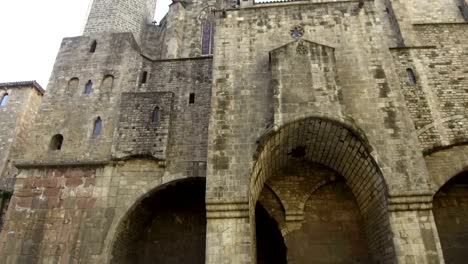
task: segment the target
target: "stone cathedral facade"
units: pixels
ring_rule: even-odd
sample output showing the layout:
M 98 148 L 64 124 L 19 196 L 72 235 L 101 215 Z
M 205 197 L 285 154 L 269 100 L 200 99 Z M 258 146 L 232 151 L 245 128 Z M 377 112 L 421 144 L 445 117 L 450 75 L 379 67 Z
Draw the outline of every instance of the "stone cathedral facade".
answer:
M 161 23 L 152 23 L 156 0 L 94 0 L 83 35 L 63 39 L 46 92 L 35 82 L 0 83 L 0 190 L 1 206 L 0 263 L 293 263 L 406 263 L 466 263 L 468 246 L 468 1 L 464 0 L 342 0 L 276 1 L 188 0 L 174 1 Z

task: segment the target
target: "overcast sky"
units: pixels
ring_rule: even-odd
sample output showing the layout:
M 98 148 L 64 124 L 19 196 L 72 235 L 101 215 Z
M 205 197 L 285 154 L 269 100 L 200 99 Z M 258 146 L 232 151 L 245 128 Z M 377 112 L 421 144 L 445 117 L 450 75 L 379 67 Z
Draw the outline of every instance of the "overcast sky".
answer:
M 80 36 L 82 33 L 91 0 L 0 0 L 0 82 L 7 82 L 37 80 L 45 89 L 61 42 L 64 37 Z M 166 13 L 171 0 L 158 0 L 155 19 L 159 22 Z

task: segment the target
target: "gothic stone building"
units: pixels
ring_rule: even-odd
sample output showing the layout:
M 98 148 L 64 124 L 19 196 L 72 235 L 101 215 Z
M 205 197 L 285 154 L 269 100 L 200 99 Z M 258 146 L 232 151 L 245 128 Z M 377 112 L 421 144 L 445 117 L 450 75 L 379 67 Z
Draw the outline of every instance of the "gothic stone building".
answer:
M 0 263 L 408 263 L 465 263 L 468 255 L 468 8 L 467 0 L 311 0 L 307 1 L 201 0 L 173 1 L 168 14 L 158 25 L 151 23 L 156 0 L 94 0 L 83 36 L 63 39 L 45 96 L 41 102 L 42 89 L 33 82 L 0 85 L 2 104 L 0 108 L 2 193 L 12 193 L 0 236 Z

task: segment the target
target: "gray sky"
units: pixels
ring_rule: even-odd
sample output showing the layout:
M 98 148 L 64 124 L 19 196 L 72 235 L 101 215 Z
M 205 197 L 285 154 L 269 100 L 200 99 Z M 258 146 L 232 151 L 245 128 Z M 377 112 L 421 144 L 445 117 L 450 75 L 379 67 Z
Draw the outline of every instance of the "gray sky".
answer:
M 0 82 L 7 82 L 37 80 L 45 89 L 61 42 L 64 37 L 81 36 L 91 0 L 0 0 Z M 166 14 L 171 0 L 158 0 L 155 19 L 159 22 L 162 17 Z

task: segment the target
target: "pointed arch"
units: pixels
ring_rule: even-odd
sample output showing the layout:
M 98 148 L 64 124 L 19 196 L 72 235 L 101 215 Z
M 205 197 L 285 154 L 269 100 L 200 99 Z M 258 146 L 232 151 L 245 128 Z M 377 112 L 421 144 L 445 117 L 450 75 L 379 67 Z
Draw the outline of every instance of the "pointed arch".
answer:
M 394 249 L 392 240 L 387 208 L 388 189 L 382 173 L 372 154 L 372 148 L 361 131 L 343 121 L 324 117 L 306 117 L 286 124 L 276 130 L 269 133 L 260 140 L 255 164 L 253 168 L 250 181 L 249 198 L 250 209 L 254 210 L 260 194 L 266 181 L 286 166 L 300 161 L 320 164 L 334 171 L 343 177 L 356 200 L 361 215 L 364 220 L 363 227 L 366 234 L 370 253 L 376 259 L 382 257 L 382 252 L 387 252 L 383 259 L 395 260 L 395 252 L 387 249 Z M 250 225 L 255 227 L 255 222 Z M 251 222 L 253 217 L 251 212 Z

